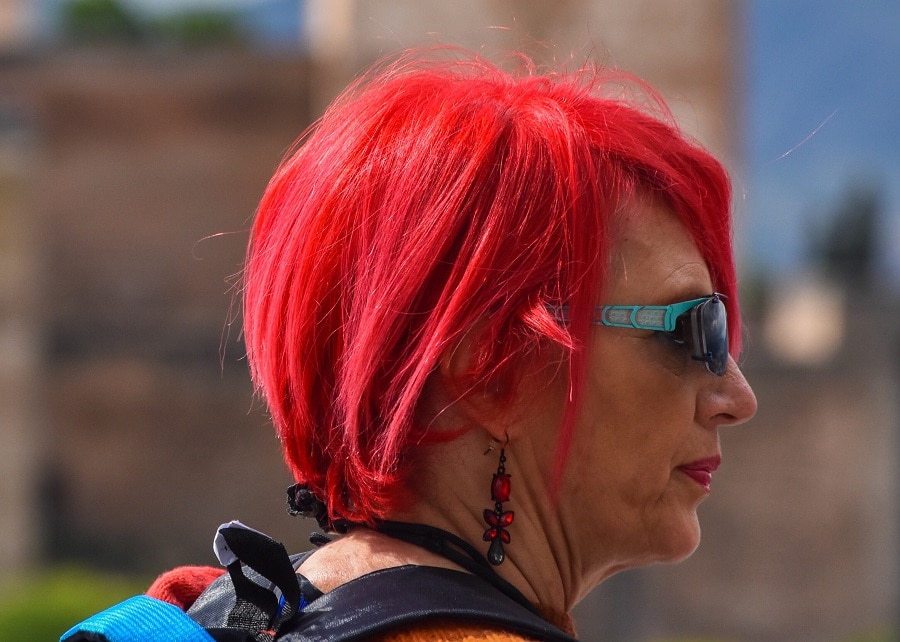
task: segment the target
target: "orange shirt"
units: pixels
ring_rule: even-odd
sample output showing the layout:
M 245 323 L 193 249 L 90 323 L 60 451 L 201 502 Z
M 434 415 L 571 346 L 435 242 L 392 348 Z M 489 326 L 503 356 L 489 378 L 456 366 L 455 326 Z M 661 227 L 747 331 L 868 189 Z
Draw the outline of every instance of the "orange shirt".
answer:
M 475 625 L 468 625 L 461 623 L 444 621 L 419 625 L 413 629 L 404 631 L 393 631 L 373 639 L 373 642 L 535 642 L 533 638 L 528 638 L 512 633 L 482 627 Z

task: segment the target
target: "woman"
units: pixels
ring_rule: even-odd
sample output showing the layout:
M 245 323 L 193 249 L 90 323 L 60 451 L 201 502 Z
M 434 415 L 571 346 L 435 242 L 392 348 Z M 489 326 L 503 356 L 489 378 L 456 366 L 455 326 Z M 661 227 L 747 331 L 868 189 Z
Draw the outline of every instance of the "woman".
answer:
M 755 413 L 756 399 L 734 360 L 740 349 L 740 319 L 731 244 L 729 179 L 719 163 L 680 133 L 648 88 L 650 106 L 639 106 L 620 89 L 634 79 L 590 70 L 568 75 L 510 75 L 472 55 L 436 60 L 412 54 L 359 80 L 335 102 L 278 170 L 264 194 L 254 225 L 244 279 L 244 324 L 252 376 L 268 406 L 298 486 L 291 491 L 293 510 L 313 515 L 341 536 L 298 561 L 304 604 L 388 569 L 435 568 L 473 575 L 487 590 L 532 608 L 545 620 L 571 634 L 570 610 L 598 583 L 620 570 L 689 556 L 700 542 L 696 508 L 710 491 L 710 477 L 720 463 L 719 428 L 744 422 Z M 484 618 L 436 615 L 390 627 L 380 640 L 526 640 L 541 635 Z M 416 595 L 404 595 L 392 608 L 401 611 Z M 374 606 L 393 596 L 370 594 Z
M 323 592 L 375 570 L 409 564 L 459 568 L 446 558 L 381 532 L 379 523 L 388 520 L 439 527 L 492 554 L 496 571 L 553 621 L 565 623 L 572 607 L 603 579 L 622 569 L 687 557 L 700 542 L 696 506 L 709 492 L 710 475 L 719 464 L 718 428 L 747 421 L 755 412 L 755 398 L 733 359 L 740 347 L 740 319 L 730 238 L 729 181 L 720 164 L 662 119 L 619 98 L 601 98 L 606 78 L 594 71 L 570 75 L 513 77 L 474 57 L 437 63 L 408 58 L 357 83 L 339 98 L 269 184 L 256 220 L 245 276 L 245 329 L 253 378 L 265 398 L 295 477 L 326 506 L 329 520 L 351 524 L 347 534 L 310 557 L 298 570 Z M 727 315 L 728 338 L 712 364 L 697 361 L 709 352 L 676 333 L 614 326 L 616 313 L 598 306 L 665 306 L 703 298 L 705 315 Z M 499 465 L 510 488 L 490 490 Z M 630 326 L 633 316 L 627 310 L 619 325 Z

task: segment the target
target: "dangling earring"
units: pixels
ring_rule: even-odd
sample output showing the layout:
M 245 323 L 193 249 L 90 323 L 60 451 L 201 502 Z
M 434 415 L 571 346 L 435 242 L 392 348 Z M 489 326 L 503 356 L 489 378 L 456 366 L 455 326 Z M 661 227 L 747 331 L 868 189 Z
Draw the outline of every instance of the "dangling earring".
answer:
M 502 503 L 509 501 L 511 488 L 510 475 L 505 472 L 505 447 L 501 447 L 498 468 L 492 479 L 491 488 L 491 498 L 494 502 L 494 509 L 484 508 L 483 517 L 489 528 L 484 532 L 483 541 L 491 541 L 487 555 L 488 561 L 493 565 L 499 565 L 504 561 L 505 555 L 503 544 L 510 542 L 510 536 L 507 528 L 514 520 L 514 511 L 503 511 Z M 492 446 L 488 451 L 492 450 Z

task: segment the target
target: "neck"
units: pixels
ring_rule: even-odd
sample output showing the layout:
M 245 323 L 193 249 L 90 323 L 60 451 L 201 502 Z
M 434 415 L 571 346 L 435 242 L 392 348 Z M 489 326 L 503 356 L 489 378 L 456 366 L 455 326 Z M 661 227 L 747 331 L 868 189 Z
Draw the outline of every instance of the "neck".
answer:
M 514 586 L 502 578 L 484 556 L 467 541 L 448 531 L 425 524 L 389 521 L 378 524 L 377 532 L 401 541 L 413 544 L 438 555 L 465 570 L 479 577 L 524 607 L 537 612 L 532 603 Z
M 511 475 L 511 492 L 509 502 L 504 502 L 502 509 L 514 511 L 514 521 L 507 527 L 511 542 L 504 545 L 505 560 L 493 568 L 498 575 L 517 589 L 531 603 L 551 612 L 568 613 L 581 596 L 581 578 L 558 515 L 549 507 L 545 479 L 531 479 L 523 472 L 518 449 L 507 449 L 506 471 Z M 429 489 L 407 510 L 392 517 L 399 521 L 430 525 L 457 535 L 475 548 L 483 558 L 487 557 L 489 543 L 482 539 L 489 526 L 483 519 L 484 510 L 494 508 L 490 488 L 493 474 L 497 471 L 499 452 L 497 448 L 481 457 L 484 447 L 473 431 L 452 442 L 435 446 L 432 461 L 436 465 L 425 465 L 418 473 L 422 478 L 419 488 Z M 473 458 L 462 453 L 478 453 Z

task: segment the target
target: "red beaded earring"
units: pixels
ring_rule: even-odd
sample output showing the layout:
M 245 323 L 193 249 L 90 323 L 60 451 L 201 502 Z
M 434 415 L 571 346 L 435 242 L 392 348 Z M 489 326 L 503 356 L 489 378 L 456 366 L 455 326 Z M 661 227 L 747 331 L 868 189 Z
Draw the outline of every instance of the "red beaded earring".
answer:
M 501 447 L 498 470 L 493 476 L 491 487 L 491 498 L 495 503 L 493 509 L 488 508 L 484 509 L 483 517 L 489 528 L 484 532 L 483 541 L 491 541 L 486 559 L 493 565 L 499 565 L 504 561 L 505 555 L 503 544 L 510 542 L 510 536 L 507 528 L 514 520 L 514 511 L 503 511 L 502 503 L 509 501 L 511 488 L 510 475 L 505 472 L 505 449 Z

